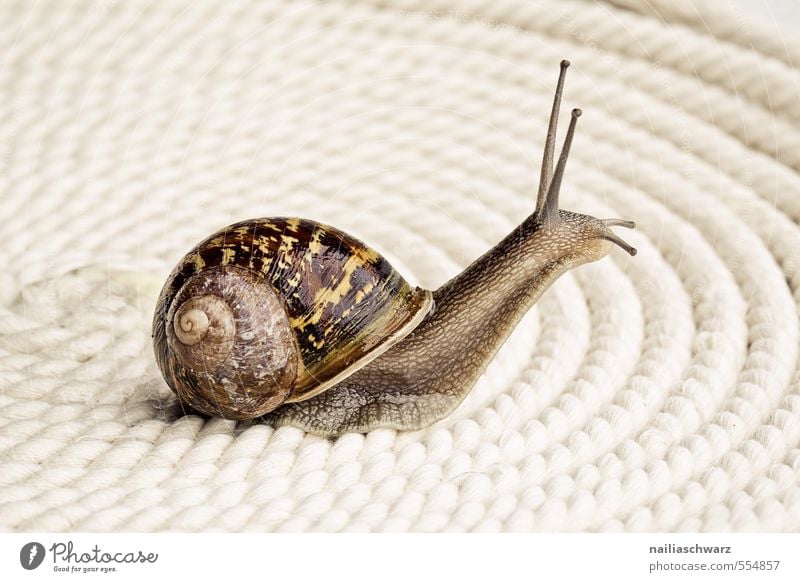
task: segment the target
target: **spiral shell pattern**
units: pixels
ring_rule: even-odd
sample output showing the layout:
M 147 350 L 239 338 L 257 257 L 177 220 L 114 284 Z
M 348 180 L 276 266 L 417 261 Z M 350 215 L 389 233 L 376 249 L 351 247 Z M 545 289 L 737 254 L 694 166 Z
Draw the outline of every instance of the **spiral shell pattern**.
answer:
M 211 415 L 243 419 L 258 416 L 274 409 L 286 400 L 293 389 L 298 367 L 298 356 L 293 336 L 282 302 L 261 278 L 242 268 L 208 268 L 189 279 L 174 296 L 163 295 L 154 326 L 154 342 L 158 363 L 168 383 L 181 399 L 195 409 Z

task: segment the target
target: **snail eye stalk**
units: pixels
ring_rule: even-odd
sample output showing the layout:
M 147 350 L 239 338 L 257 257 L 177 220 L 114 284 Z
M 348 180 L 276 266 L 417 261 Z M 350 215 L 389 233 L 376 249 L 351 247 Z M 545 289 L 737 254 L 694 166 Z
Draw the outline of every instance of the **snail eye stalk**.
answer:
M 565 139 L 554 174 L 548 189 L 544 205 L 541 211 L 540 220 L 547 222 L 559 221 L 559 195 L 566 164 L 573 139 L 577 121 L 581 114 L 581 110 L 576 108 L 572 110 L 570 122 Z
M 553 167 L 555 152 L 555 140 L 562 93 L 565 79 L 566 71 L 570 64 L 568 60 L 562 60 L 560 66 L 560 71 L 550 116 L 546 138 L 542 163 L 536 208 L 537 212 L 544 207 L 549 187 L 553 177 Z

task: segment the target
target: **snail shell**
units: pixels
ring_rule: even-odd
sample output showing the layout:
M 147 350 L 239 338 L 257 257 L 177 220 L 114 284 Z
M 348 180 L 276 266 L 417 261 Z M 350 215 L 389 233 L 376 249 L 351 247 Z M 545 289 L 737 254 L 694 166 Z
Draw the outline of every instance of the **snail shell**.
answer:
M 206 414 L 236 419 L 253 418 L 268 413 L 285 402 L 299 402 L 319 394 L 355 372 L 411 332 L 433 308 L 432 292 L 410 286 L 381 255 L 355 238 L 333 227 L 298 218 L 266 218 L 238 222 L 213 234 L 187 253 L 169 276 L 160 294 L 154 318 L 154 342 L 157 362 L 169 386 L 185 403 Z

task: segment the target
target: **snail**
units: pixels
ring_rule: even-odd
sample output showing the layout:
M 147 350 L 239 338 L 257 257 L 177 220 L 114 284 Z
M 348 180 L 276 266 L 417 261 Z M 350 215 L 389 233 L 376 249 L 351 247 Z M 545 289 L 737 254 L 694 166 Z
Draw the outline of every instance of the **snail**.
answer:
M 156 305 L 153 327 L 155 358 L 168 385 L 183 403 L 202 413 L 232 419 L 262 418 L 273 426 L 294 425 L 316 435 L 333 436 L 346 432 L 365 432 L 381 427 L 412 431 L 429 425 L 452 412 L 470 390 L 518 322 L 556 278 L 573 267 L 605 257 L 615 244 L 634 256 L 637 251 L 612 232 L 611 227 L 635 227 L 632 221 L 593 217 L 559 209 L 559 192 L 580 109 L 573 109 L 562 150 L 554 168 L 556 126 L 568 61 L 562 61 L 547 132 L 535 211 L 498 244 L 434 292 L 411 286 L 381 255 L 357 239 L 333 227 L 301 218 L 262 218 L 235 223 L 210 236 L 185 255 L 167 279 Z

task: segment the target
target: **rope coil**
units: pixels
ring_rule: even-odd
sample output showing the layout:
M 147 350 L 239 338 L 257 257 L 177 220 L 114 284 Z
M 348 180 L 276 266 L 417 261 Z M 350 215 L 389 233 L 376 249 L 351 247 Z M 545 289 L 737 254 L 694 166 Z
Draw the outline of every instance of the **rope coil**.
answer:
M 356 0 L 199 4 L 170 0 L 145 8 L 129 3 L 55 3 L 46 9 L 16 0 L 0 5 L 0 224 L 7 260 L 0 278 L 0 528 L 12 531 L 497 531 L 597 531 L 800 530 L 800 72 L 800 47 L 712 2 L 558 2 L 422 0 Z M 223 225 L 255 216 L 297 215 L 335 225 L 374 245 L 413 283 L 436 288 L 501 238 L 533 209 L 555 68 L 563 57 L 572 63 L 563 102 L 584 109 L 564 179 L 563 208 L 601 216 L 626 216 L 638 225 L 627 237 L 640 252 L 582 267 L 560 280 L 527 315 L 460 409 L 427 431 L 347 434 L 330 443 L 297 430 L 184 415 L 153 364 L 149 322 L 159 286 L 184 250 Z

